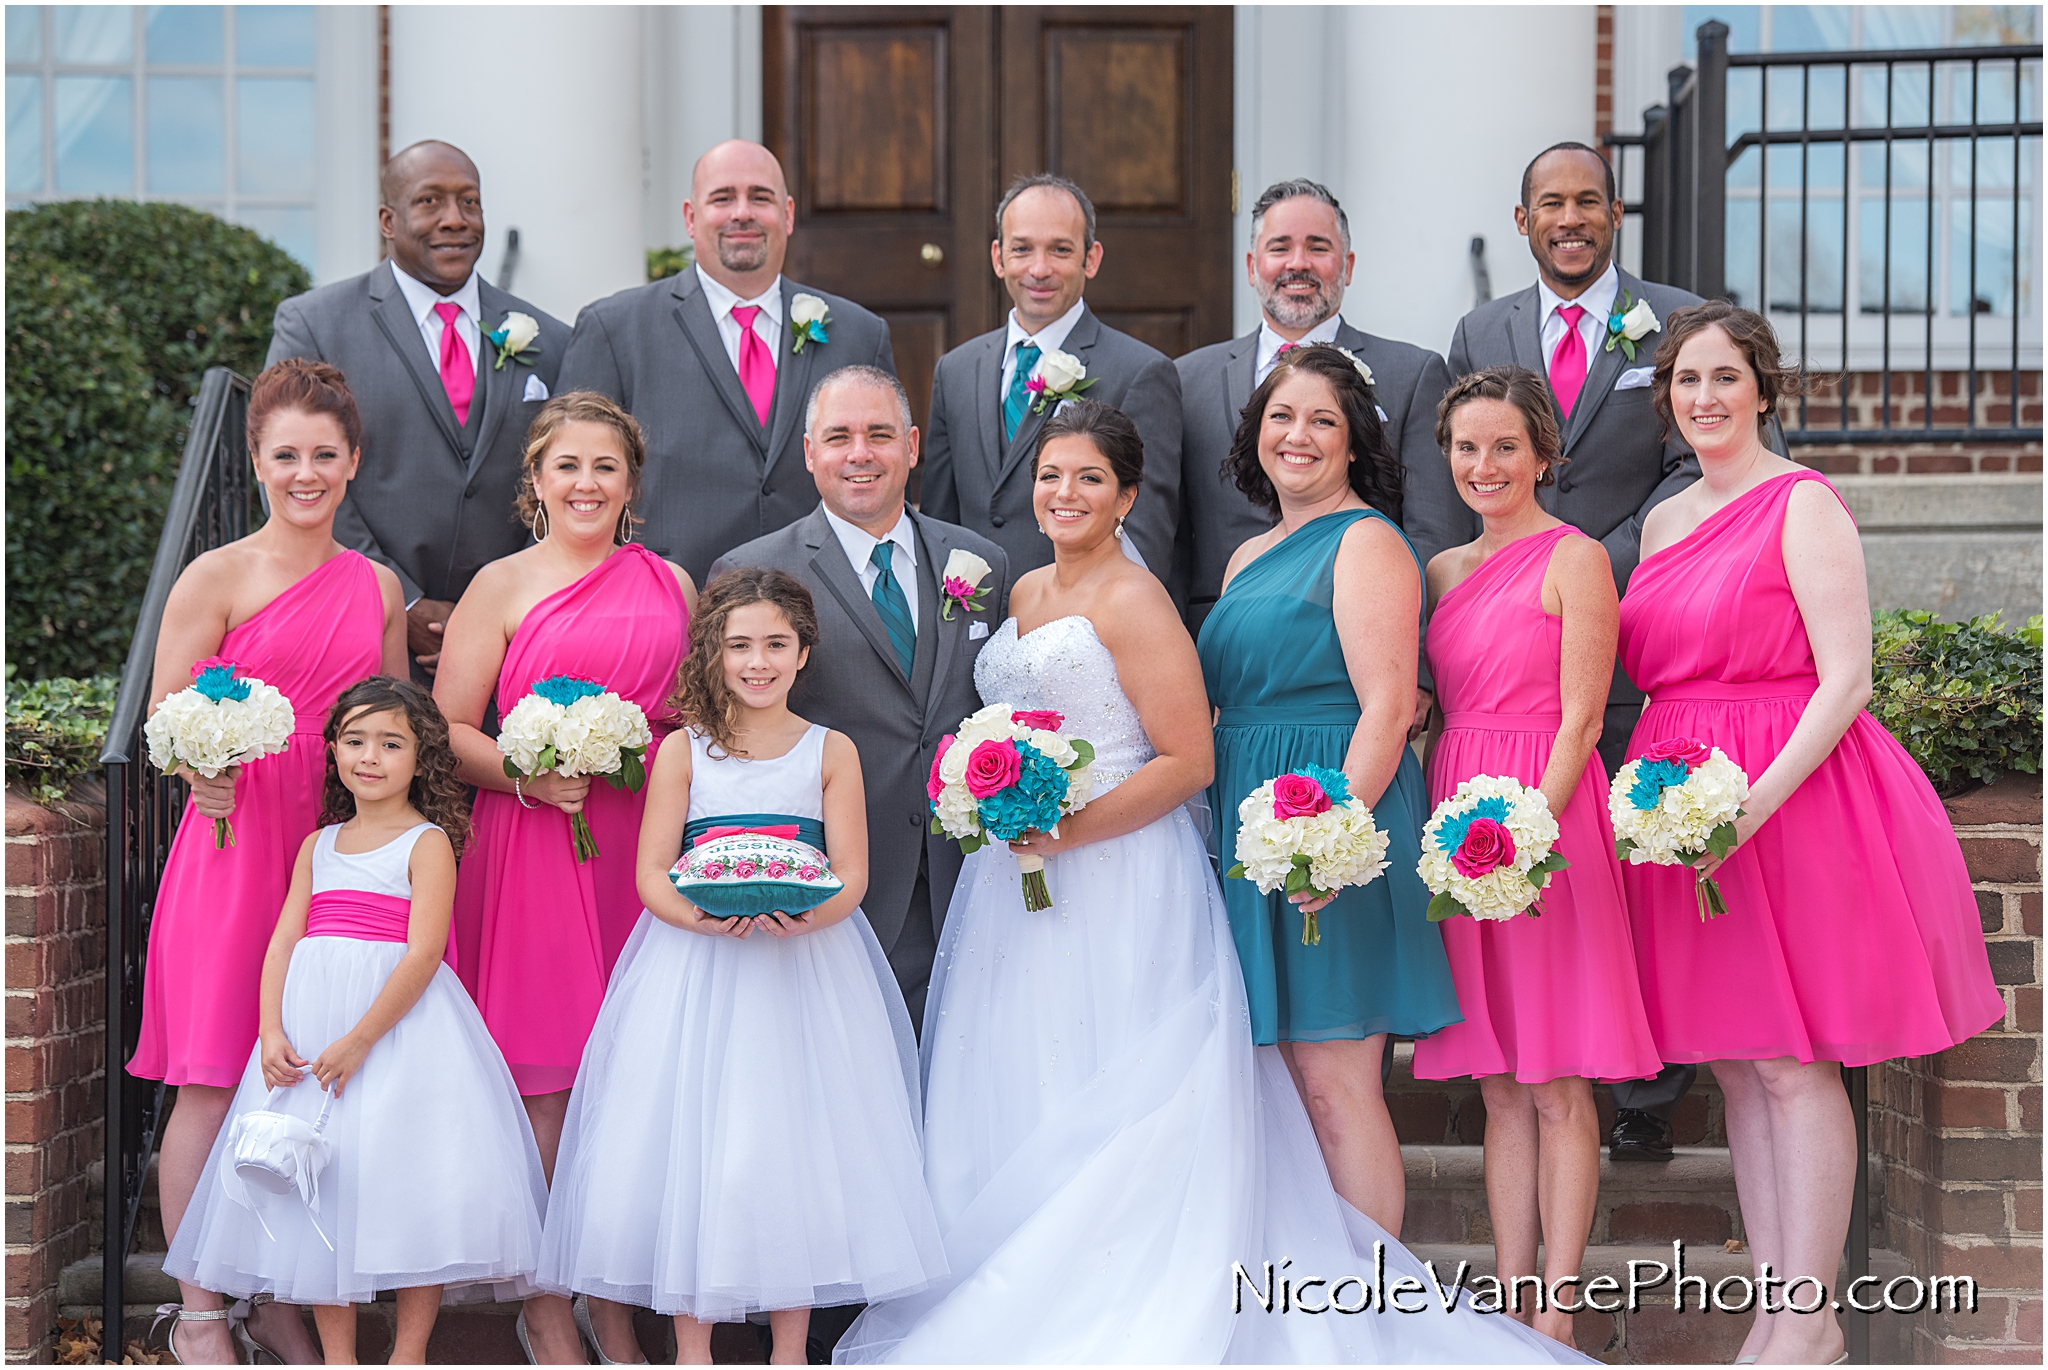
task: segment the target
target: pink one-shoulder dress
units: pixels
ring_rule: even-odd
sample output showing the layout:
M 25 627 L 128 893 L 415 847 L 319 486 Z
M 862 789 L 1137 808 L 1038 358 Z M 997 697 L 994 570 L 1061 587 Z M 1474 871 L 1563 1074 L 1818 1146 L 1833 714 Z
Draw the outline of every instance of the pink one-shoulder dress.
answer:
M 1689 869 L 1632 864 L 1624 868 L 1645 1005 L 1661 1058 L 1671 1062 L 1789 1057 L 1857 1065 L 1945 1050 L 2002 1019 L 2005 1007 L 1991 975 L 1975 900 L 1954 830 L 1929 781 L 1899 743 L 1866 712 L 1860 712 L 1833 751 L 1716 874 L 1730 912 L 1702 921 Z M 1783 749 L 1819 683 L 1807 631 L 1789 584 L 1782 553 L 1786 506 L 1797 484 L 1825 478 L 1802 470 L 1769 479 L 1708 517 L 1691 535 L 1640 562 L 1621 605 L 1620 656 L 1626 671 L 1651 697 L 1628 746 L 1633 759 L 1659 741 L 1689 737 L 1723 750 L 1754 783 Z
M 474 807 L 472 836 L 460 864 L 453 921 L 460 974 L 525 1096 L 570 1089 L 613 967 L 644 908 L 636 890 L 636 859 L 645 791 L 630 793 L 594 780 L 584 811 L 600 854 L 582 864 L 575 859 L 569 817 L 551 804 L 523 807 L 514 794 L 482 789 Z M 669 727 L 662 704 L 674 684 L 687 637 L 687 608 L 672 568 L 640 544 L 627 544 L 573 584 L 545 598 L 527 614 L 507 647 L 495 697 L 501 718 L 540 681 L 560 674 L 590 678 L 642 708 L 655 735 L 645 759 L 649 770 Z
M 240 1080 L 258 1034 L 261 968 L 303 841 L 317 828 L 326 763 L 322 730 L 340 691 L 383 668 L 384 601 L 374 568 L 363 555 L 344 549 L 224 635 L 218 652 L 285 695 L 296 715 L 288 750 L 244 765 L 236 782 L 232 846 L 215 849 L 212 821 L 197 816 L 189 800 L 174 839 L 150 924 L 140 1040 L 127 1068 L 131 1075 L 168 1082 L 233 1088 Z
M 1490 922 L 1456 915 L 1441 924 L 1462 1020 L 1415 1044 L 1414 1074 L 1427 1079 L 1510 1074 L 1525 1084 L 1572 1076 L 1611 1080 L 1649 1077 L 1661 1069 L 1638 988 L 1636 961 L 1607 809 L 1608 781 L 1596 754 L 1590 757 L 1562 814 L 1557 848 L 1571 864 L 1551 878 L 1534 915 Z M 1475 775 L 1508 776 L 1532 786 L 1540 784 L 1563 719 L 1560 684 L 1562 619 L 1543 610 L 1542 585 L 1552 555 L 1564 538 L 1584 536 L 1567 525 L 1522 538 L 1494 554 L 1438 601 L 1425 641 L 1446 720 L 1426 772 L 1431 803 L 1438 804 Z

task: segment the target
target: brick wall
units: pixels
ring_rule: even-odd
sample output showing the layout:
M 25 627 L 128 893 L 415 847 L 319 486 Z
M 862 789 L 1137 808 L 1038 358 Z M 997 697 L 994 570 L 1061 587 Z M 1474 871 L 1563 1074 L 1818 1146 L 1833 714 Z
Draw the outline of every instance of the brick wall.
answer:
M 1794 449 L 1794 455 L 1805 464 L 1831 475 L 2040 473 L 2043 469 L 2041 443 L 1860 443 L 1853 441 L 1857 431 L 1881 428 L 1888 413 L 1893 428 L 1914 428 L 1926 423 L 1928 378 L 1923 372 L 1893 372 L 1887 400 L 1883 377 L 1877 372 L 1857 372 L 1842 378 L 1817 378 L 1817 392 L 1807 398 L 1805 420 L 1808 429 L 1834 430 L 1847 407 L 1850 442 L 1838 444 L 1805 444 Z M 1965 427 L 1974 419 L 1978 426 L 2013 426 L 2010 372 L 1979 372 L 1974 404 L 1965 401 L 1970 379 L 1966 371 L 1938 371 L 1933 374 L 1933 425 L 1949 429 Z M 2042 424 L 2041 371 L 2019 372 L 2019 412 L 2016 426 L 2036 427 Z M 1799 420 L 1796 406 L 1786 406 L 1787 425 L 1796 431 Z
M 1981 1288 L 1977 1314 L 1918 1314 L 1906 1321 L 1904 1357 L 1918 1363 L 2033 1363 L 2042 1360 L 2042 886 L 2041 881 L 2042 795 L 2039 777 L 2012 776 L 1947 803 L 1970 868 L 1994 973 L 2007 1003 L 2005 1019 L 1984 1033 L 1940 1055 L 1889 1062 L 1873 1079 L 1873 1142 L 1884 1157 L 1887 1240 L 1922 1276 L 1972 1276 Z
M 87 1190 L 87 1170 L 102 1155 L 104 983 L 104 808 L 80 802 L 46 810 L 9 792 L 6 802 L 5 1177 L 6 1360 L 51 1360 L 61 1268 L 91 1253 L 92 1235 Z

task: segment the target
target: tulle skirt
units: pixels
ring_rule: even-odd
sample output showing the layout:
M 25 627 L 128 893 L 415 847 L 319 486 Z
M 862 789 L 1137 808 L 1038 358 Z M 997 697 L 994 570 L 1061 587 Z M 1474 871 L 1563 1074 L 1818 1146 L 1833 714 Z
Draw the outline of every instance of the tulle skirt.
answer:
M 254 1210 L 229 1195 L 243 1190 L 222 1168 L 236 1116 L 268 1106 L 315 1121 L 327 1096 L 310 1075 L 269 1104 L 258 1052 L 252 1052 L 235 1099 L 164 1265 L 167 1274 L 236 1298 L 267 1292 L 283 1302 L 322 1305 L 369 1302 L 378 1291 L 438 1284 L 453 1286 L 445 1298 L 518 1298 L 534 1292 L 527 1279 L 537 1264 L 547 1191 L 539 1154 L 509 1071 L 475 1007 L 452 972 L 443 964 L 411 1010 L 380 1039 L 334 1103 L 325 1129 L 331 1155 L 318 1180 L 318 1213 L 295 1196 L 251 1196 Z M 285 987 L 282 1025 L 297 1054 L 309 1061 L 358 1023 L 407 949 L 402 943 L 312 936 L 297 943 Z
M 1131 834 L 1049 858 L 1050 910 L 1025 911 L 1015 861 L 1000 844 L 969 856 L 950 908 L 929 996 L 925 1028 L 927 1173 L 951 1272 L 923 1293 L 870 1307 L 837 1346 L 839 1362 L 1551 1362 L 1583 1359 L 1520 1324 L 1470 1311 L 1321 1316 L 1265 1310 L 1247 1293 L 1233 1312 L 1233 1265 L 1241 1263 L 1264 1291 L 1264 1261 L 1292 1261 L 1287 1277 L 1373 1278 L 1375 1242 L 1384 1242 L 1389 1281 L 1422 1269 L 1402 1246 L 1334 1194 L 1311 1127 L 1276 1047 L 1253 1048 L 1246 997 L 1221 896 L 1194 825 L 1183 809 Z
M 744 940 L 686 932 L 644 913 L 619 961 L 576 1078 L 560 1148 L 537 1283 L 559 1293 L 577 1292 L 708 1321 L 731 1321 L 755 1311 L 875 1301 L 921 1288 L 944 1269 L 941 1243 L 921 1172 L 916 1045 L 896 981 L 864 916 L 857 911 L 838 925 L 784 940 L 758 932 Z

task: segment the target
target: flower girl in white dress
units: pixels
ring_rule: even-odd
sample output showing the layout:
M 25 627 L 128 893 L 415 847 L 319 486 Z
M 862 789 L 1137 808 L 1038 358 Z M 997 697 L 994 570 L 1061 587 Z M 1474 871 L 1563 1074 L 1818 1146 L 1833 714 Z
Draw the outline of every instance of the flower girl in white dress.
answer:
M 446 724 L 429 695 L 410 682 L 380 675 L 342 692 L 327 722 L 328 766 L 321 828 L 306 839 L 263 967 L 260 1037 L 195 1196 L 164 1263 L 168 1274 L 221 1294 L 311 1304 L 327 1362 L 355 1361 L 356 1305 L 397 1290 L 397 1327 L 391 1363 L 422 1363 L 446 1285 L 475 1297 L 524 1297 L 537 1261 L 546 1191 L 539 1155 L 512 1077 L 473 1003 L 445 961 L 459 843 L 468 825 Z
M 873 1301 L 921 1289 L 945 1270 L 941 1243 L 923 1175 L 917 1056 L 908 1016 L 888 962 L 858 905 L 866 886 L 866 809 L 859 757 L 850 739 L 791 714 L 786 696 L 818 635 L 814 606 L 804 586 L 779 570 L 736 569 L 703 591 L 673 705 L 685 726 L 658 754 L 648 785 L 637 882 L 647 908 L 619 960 L 575 1082 L 555 1171 L 537 1283 L 558 1294 L 580 1293 L 674 1315 L 680 1363 L 710 1363 L 711 1325 L 765 1310 L 773 1332 L 772 1363 L 803 1364 L 810 1308 Z M 710 830 L 783 832 L 824 847 L 843 890 L 805 913 L 717 917 L 683 897 L 669 878 L 686 841 Z

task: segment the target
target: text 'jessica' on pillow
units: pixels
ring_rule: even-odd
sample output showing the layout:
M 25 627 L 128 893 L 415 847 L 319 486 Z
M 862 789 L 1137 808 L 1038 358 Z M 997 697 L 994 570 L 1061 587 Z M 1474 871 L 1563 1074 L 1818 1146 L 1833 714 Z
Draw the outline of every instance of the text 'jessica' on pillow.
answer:
M 843 888 L 841 880 L 831 873 L 826 856 L 815 847 L 791 837 L 753 831 L 719 834 L 717 829 L 686 852 L 670 872 L 670 880 L 683 896 L 713 917 L 749 917 L 778 911 L 796 916 L 826 902 Z

